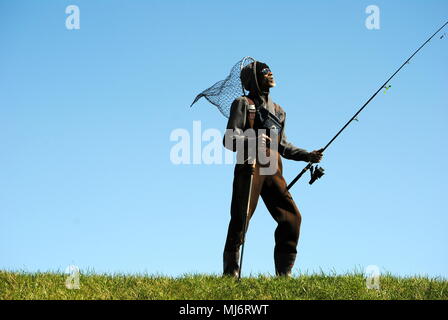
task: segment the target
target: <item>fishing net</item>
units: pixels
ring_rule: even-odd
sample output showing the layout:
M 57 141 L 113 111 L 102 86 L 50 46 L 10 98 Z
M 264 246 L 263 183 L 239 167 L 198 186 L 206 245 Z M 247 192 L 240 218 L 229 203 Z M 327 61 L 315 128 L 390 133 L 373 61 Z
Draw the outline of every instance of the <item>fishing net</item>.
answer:
M 227 118 L 229 119 L 231 103 L 238 97 L 245 94 L 245 92 L 240 79 L 241 70 L 246 66 L 256 61 L 250 57 L 245 57 L 237 62 L 232 68 L 229 75 L 223 80 L 217 82 L 207 89 L 197 95 L 190 107 L 197 102 L 200 98 L 204 97 L 212 104 L 217 107 L 220 112 Z

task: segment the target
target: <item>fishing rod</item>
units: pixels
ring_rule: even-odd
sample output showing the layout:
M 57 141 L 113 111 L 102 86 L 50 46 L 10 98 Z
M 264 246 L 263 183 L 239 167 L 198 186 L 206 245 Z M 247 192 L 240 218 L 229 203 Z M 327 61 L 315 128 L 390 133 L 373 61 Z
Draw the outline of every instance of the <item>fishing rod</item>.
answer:
M 392 78 L 407 64 L 408 64 L 413 57 L 438 33 L 448 24 L 448 20 L 443 26 L 439 28 L 436 32 L 421 45 L 386 81 L 367 101 L 354 115 L 339 131 L 327 144 L 324 148 L 319 150 L 323 153 L 331 144 L 342 132 L 353 120 L 357 119 L 357 117 L 362 111 L 374 98 L 382 89 L 388 89 L 387 85 Z M 316 166 L 314 169 L 312 162 L 309 162 L 307 166 L 299 173 L 287 187 L 288 190 L 297 182 L 306 171 L 310 170 L 311 174 L 311 179 L 308 184 L 312 184 L 315 181 L 320 178 L 324 175 L 324 168 Z M 444 37 L 442 35 L 441 39 Z

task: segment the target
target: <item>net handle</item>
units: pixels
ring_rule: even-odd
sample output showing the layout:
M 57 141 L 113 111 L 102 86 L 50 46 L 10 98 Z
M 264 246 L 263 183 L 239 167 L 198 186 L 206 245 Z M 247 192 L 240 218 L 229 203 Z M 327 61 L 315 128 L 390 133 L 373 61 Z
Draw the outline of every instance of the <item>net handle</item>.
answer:
M 240 72 L 245 66 L 245 61 L 248 60 L 253 60 L 250 62 L 255 62 L 257 61 L 253 58 L 249 56 L 247 56 L 243 58 L 240 66 Z M 241 83 L 242 90 L 243 94 L 243 96 L 246 96 L 245 90 L 243 84 Z

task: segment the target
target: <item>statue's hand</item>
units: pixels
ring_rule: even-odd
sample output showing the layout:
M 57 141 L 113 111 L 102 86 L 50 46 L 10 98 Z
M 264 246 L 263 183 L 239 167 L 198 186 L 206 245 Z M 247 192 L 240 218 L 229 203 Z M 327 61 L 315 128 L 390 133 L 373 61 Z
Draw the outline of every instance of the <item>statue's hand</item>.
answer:
M 322 160 L 323 154 L 323 148 L 322 148 L 318 150 L 315 150 L 309 153 L 308 156 L 309 157 L 308 162 L 317 163 L 318 163 Z

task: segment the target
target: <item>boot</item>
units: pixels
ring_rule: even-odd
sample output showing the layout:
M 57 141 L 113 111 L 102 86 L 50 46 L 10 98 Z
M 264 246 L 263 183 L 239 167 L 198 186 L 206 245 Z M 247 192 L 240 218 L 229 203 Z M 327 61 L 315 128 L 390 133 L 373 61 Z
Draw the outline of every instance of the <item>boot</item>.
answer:
M 274 257 L 276 274 L 278 276 L 283 276 L 290 277 L 291 275 L 292 269 L 296 258 L 296 254 L 292 253 L 274 253 Z
M 231 276 L 235 278 L 237 278 L 239 273 L 239 259 L 240 255 L 239 250 L 235 252 L 224 251 L 223 258 L 223 268 L 224 270 L 223 275 L 226 276 Z

